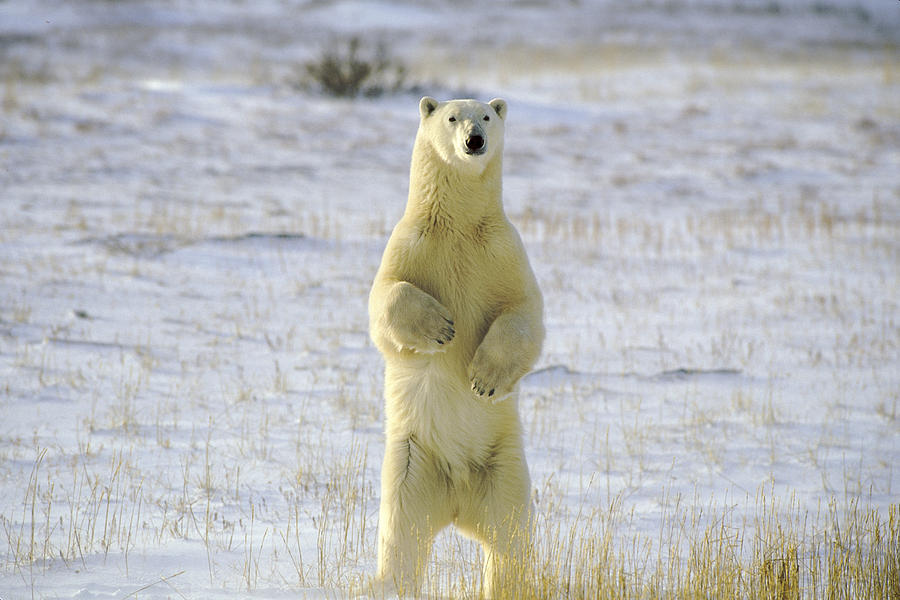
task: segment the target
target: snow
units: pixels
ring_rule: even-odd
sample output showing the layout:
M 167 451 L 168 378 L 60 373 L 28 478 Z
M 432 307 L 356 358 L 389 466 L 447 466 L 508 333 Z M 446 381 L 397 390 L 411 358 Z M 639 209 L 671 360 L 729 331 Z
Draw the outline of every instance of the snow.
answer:
M 634 538 L 657 540 L 679 515 L 712 510 L 752 529 L 762 496 L 819 524 L 829 507 L 860 506 L 883 512 L 897 502 L 900 455 L 900 70 L 900 6 L 886 1 L 791 2 L 707 1 L 539 3 L 173 2 L 7 2 L 0 4 L 0 592 L 4 598 L 338 597 L 373 570 L 382 438 L 382 362 L 367 336 L 366 294 L 391 227 L 403 211 L 418 92 L 369 100 L 336 100 L 294 87 L 300 65 L 343 34 L 387 40 L 428 94 L 504 97 L 510 102 L 504 182 L 506 210 L 521 232 L 545 296 L 547 339 L 538 367 L 522 384 L 521 410 L 538 512 L 551 531 L 581 527 L 583 514 L 603 513 L 606 530 L 625 547 Z M 464 573 L 478 557 L 474 545 L 446 532 L 438 542 L 434 569 Z

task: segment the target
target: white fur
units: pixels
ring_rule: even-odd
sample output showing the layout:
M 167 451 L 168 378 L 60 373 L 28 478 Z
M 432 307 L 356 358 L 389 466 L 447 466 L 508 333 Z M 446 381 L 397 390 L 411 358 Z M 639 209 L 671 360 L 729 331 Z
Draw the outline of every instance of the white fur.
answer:
M 386 440 L 379 521 L 378 584 L 404 594 L 418 591 L 434 534 L 450 523 L 481 542 L 484 550 L 484 592 L 489 596 L 504 590 L 511 580 L 510 569 L 521 567 L 530 529 L 530 486 L 517 407 L 517 383 L 537 360 L 543 338 L 542 299 L 520 239 L 505 215 L 500 201 L 505 101 L 497 99 L 487 104 L 466 99 L 441 103 L 427 97 L 420 102 L 420 125 L 414 145 L 407 210 L 390 237 L 369 297 L 370 335 L 385 358 Z

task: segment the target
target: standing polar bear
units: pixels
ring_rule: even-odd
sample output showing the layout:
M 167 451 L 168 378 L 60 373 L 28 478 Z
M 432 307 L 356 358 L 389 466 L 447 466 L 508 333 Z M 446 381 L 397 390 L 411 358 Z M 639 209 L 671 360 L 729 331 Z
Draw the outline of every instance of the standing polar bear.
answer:
M 386 434 L 379 519 L 377 585 L 401 595 L 418 593 L 433 538 L 438 531 L 451 523 L 482 544 L 484 555 L 483 591 L 487 597 L 511 594 L 527 548 L 531 522 L 530 485 L 517 406 L 517 384 L 538 359 L 543 339 L 542 298 L 521 240 L 504 213 L 501 198 L 502 149 L 507 103 L 500 98 L 484 104 L 470 99 L 439 102 L 429 96 L 420 100 L 420 123 L 413 150 L 408 204 L 387 245 L 369 297 L 370 334 L 385 360 Z

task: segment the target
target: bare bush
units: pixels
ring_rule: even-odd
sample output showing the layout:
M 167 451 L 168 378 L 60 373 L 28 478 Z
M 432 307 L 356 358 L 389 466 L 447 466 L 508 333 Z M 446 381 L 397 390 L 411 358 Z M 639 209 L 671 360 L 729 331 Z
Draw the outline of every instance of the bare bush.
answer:
M 369 45 L 356 36 L 342 43 L 333 43 L 316 59 L 303 65 L 302 83 L 319 88 L 324 93 L 338 97 L 376 97 L 386 94 L 399 92 L 403 88 L 406 76 L 406 68 L 404 64 L 391 56 L 384 41 Z

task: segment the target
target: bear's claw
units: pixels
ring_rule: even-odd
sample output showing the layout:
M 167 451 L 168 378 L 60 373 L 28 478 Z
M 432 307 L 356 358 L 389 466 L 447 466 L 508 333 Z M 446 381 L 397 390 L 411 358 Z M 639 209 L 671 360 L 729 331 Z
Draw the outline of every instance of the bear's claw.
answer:
M 493 397 L 495 393 L 496 389 L 494 388 L 487 389 L 484 385 L 482 385 L 477 381 L 473 381 L 471 390 L 476 393 L 476 395 L 483 397 L 486 392 L 488 397 Z
M 452 326 L 453 322 L 445 318 L 445 320 L 449 325 L 441 329 L 439 333 L 439 337 L 433 338 L 439 345 L 443 345 L 452 341 L 455 336 L 455 330 Z

